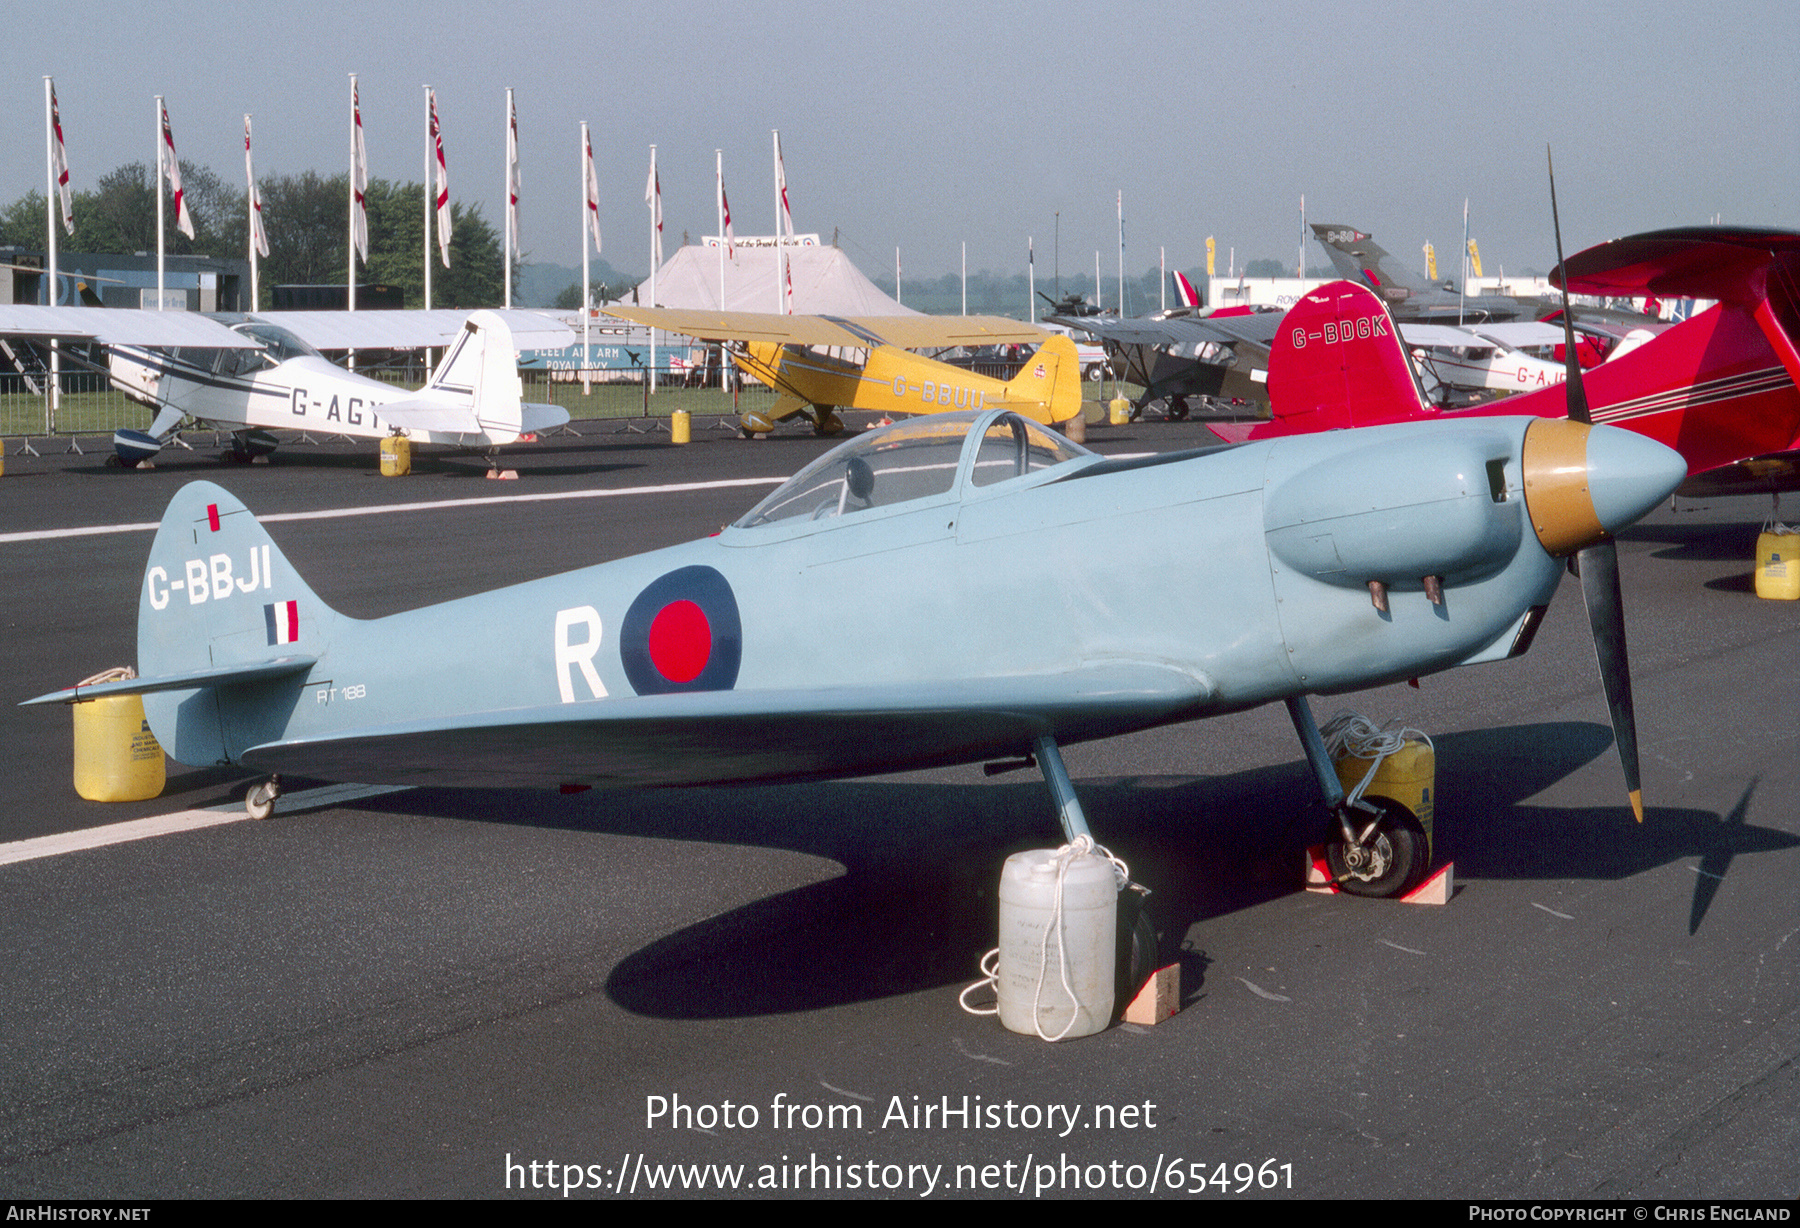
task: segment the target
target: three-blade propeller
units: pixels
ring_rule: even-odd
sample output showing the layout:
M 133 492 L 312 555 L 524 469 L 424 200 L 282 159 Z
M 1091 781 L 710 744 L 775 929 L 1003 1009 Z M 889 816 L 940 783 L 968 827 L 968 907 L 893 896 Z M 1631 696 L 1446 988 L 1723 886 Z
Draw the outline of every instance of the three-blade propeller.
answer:
M 1573 557 L 1580 582 L 1630 802 L 1637 822 L 1643 822 L 1639 761 L 1615 542 L 1612 537 L 1582 548 Z M 1557 259 L 1556 280 L 1561 289 L 1565 338 L 1565 391 L 1569 419 L 1585 424 L 1593 423 L 1577 352 L 1555 192 L 1553 158 L 1546 148 Z

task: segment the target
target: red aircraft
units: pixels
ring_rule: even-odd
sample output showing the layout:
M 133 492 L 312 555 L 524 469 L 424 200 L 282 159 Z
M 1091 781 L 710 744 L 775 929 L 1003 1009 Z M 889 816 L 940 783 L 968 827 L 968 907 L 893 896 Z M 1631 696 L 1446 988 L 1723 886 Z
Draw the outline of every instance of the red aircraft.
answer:
M 1592 421 L 1627 427 L 1676 449 L 1688 460 L 1690 476 L 1679 493 L 1695 496 L 1800 490 L 1800 234 L 1769 229 L 1703 227 L 1663 230 L 1616 240 L 1583 251 L 1565 262 L 1570 291 L 1626 297 L 1675 296 L 1717 299 L 1716 306 L 1667 330 L 1638 348 L 1584 373 Z M 1457 411 L 1441 411 L 1426 402 L 1387 309 L 1371 291 L 1341 280 L 1304 297 L 1285 317 L 1269 360 L 1269 393 L 1273 416 L 1268 422 L 1208 424 L 1228 441 L 1436 417 L 1483 415 L 1569 416 L 1565 384 Z M 1335 347 L 1338 362 L 1320 370 L 1316 347 Z

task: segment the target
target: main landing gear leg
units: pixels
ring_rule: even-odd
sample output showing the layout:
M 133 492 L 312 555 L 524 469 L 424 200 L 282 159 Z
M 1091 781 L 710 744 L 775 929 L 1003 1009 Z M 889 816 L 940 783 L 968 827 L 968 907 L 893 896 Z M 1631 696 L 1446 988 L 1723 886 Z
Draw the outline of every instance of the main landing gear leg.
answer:
M 1155 926 L 1144 904 L 1149 889 L 1131 880 L 1119 891 L 1115 958 L 1114 1017 L 1119 1017 L 1158 968 L 1159 945 Z M 1034 752 L 1069 843 L 1085 838 L 1090 847 L 1097 847 L 1053 736 L 1045 734 L 1034 739 Z
M 1416 817 L 1402 805 L 1382 797 L 1366 797 L 1352 803 L 1347 800 L 1305 696 L 1294 696 L 1285 702 L 1330 816 L 1325 835 L 1327 859 L 1334 881 L 1346 893 L 1371 897 L 1397 897 L 1417 885 L 1429 867 L 1428 841 Z

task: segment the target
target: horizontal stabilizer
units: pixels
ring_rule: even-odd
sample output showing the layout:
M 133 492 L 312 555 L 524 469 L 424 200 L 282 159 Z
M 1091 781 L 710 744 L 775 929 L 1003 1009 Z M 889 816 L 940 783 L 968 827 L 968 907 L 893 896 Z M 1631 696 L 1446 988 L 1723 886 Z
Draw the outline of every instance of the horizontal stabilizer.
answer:
M 23 701 L 20 706 L 44 704 L 85 702 L 111 696 L 135 695 L 264 681 L 303 672 L 316 663 L 316 656 L 285 656 L 261 662 L 228 666 L 153 677 L 141 677 L 73 687 Z

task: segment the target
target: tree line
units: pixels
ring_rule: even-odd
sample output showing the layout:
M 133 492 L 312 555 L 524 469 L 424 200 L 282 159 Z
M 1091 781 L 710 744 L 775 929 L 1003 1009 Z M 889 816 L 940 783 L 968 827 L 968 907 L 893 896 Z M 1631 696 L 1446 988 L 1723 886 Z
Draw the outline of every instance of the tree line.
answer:
M 258 182 L 270 255 L 258 261 L 263 310 L 272 305 L 272 287 L 278 284 L 335 285 L 346 281 L 349 193 L 347 171 L 326 177 L 311 172 L 265 177 Z M 141 161 L 120 166 L 101 178 L 94 189 L 73 193 L 74 234 L 59 231 L 58 250 L 87 253 L 155 253 L 156 201 L 152 171 Z M 370 258 L 358 271 L 359 282 L 402 287 L 407 307 L 423 306 L 423 204 L 421 184 L 371 180 L 366 193 Z M 433 307 L 472 309 L 500 305 L 504 296 L 504 250 L 499 232 L 485 220 L 480 206 L 452 202 L 451 268 L 433 267 Z M 175 228 L 171 201 L 165 199 L 167 253 L 244 259 L 248 252 L 246 191 L 226 184 L 211 168 L 181 161 L 181 178 L 196 232 L 192 240 Z M 0 210 L 0 243 L 41 251 L 47 241 L 45 196 L 35 189 Z

